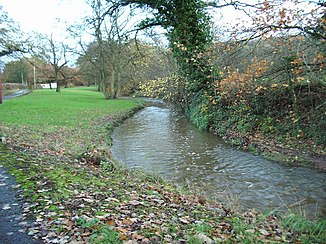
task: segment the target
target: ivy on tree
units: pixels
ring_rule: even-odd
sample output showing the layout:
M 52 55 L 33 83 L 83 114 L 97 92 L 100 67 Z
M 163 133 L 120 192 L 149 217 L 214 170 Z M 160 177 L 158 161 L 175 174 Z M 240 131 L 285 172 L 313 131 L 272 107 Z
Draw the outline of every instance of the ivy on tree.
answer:
M 193 122 L 199 127 L 203 129 L 207 128 L 209 124 L 207 113 L 209 106 L 207 95 L 211 93 L 214 81 L 211 74 L 213 69 L 209 64 L 208 58 L 205 54 L 212 39 L 210 31 L 210 19 L 205 10 L 206 4 L 201 0 L 121 0 L 113 4 L 106 14 L 111 14 L 120 7 L 133 5 L 139 8 L 152 9 L 153 16 L 142 21 L 138 27 L 140 30 L 156 26 L 161 26 L 166 30 L 171 49 L 179 67 L 179 73 L 185 80 L 184 103 L 186 111 Z
M 166 29 L 171 48 L 179 66 L 181 75 L 187 80 L 187 91 L 193 95 L 201 92 L 206 89 L 210 83 L 208 78 L 211 71 L 207 61 L 204 57 L 206 50 L 212 39 L 210 33 L 209 17 L 205 12 L 204 6 L 206 6 L 203 1 L 199 0 L 120 0 L 107 12 L 109 13 L 120 7 L 131 5 L 135 5 L 140 8 L 149 8 L 153 10 L 153 17 L 143 20 L 139 26 L 139 30 L 156 26 L 161 26 Z

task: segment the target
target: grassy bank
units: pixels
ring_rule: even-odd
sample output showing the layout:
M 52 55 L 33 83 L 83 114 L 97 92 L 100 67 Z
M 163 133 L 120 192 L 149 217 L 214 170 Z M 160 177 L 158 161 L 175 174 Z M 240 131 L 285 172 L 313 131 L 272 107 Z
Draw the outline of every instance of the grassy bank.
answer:
M 210 116 L 211 121 L 210 130 L 221 136 L 228 142 L 241 148 L 287 165 L 297 166 L 298 165 L 317 168 L 326 171 L 326 142 L 325 131 L 326 125 L 325 84 L 321 81 L 309 86 L 306 82 L 297 84 L 290 89 L 287 85 L 275 84 L 271 81 L 264 83 L 259 83 L 258 81 L 250 86 L 236 89 L 230 87 L 214 102 L 217 106 L 213 106 Z
M 110 144 L 107 130 L 111 123 L 121 117 L 124 117 L 141 107 L 138 101 L 134 100 L 114 100 L 108 101 L 104 100 L 102 95 L 96 92 L 95 88 L 84 88 L 72 89 L 64 89 L 61 93 L 57 93 L 53 90 L 39 90 L 35 91 L 30 95 L 6 101 L 0 108 L 1 118 L 0 128 L 2 136 L 6 137 L 11 145 L 22 146 L 44 152 L 59 155 L 76 155 L 100 148 L 107 148 Z
M 294 215 L 284 219 L 274 215 L 263 215 L 256 212 L 236 213 L 220 204 L 209 202 L 200 197 L 182 194 L 174 187 L 164 182 L 159 178 L 137 171 L 130 171 L 110 160 L 109 141 L 110 130 L 120 121 L 141 106 L 136 100 L 104 100 L 102 95 L 89 89 L 65 89 L 60 93 L 49 91 L 37 91 L 30 95 L 5 102 L 0 108 L 0 133 L 6 140 L 7 145 L 0 145 L 0 161 L 17 180 L 20 185 L 24 198 L 29 204 L 25 206 L 24 212 L 32 214 L 36 224 L 28 229 L 29 234 L 42 239 L 47 243 L 124 243 L 219 243 L 304 242 L 322 243 L 325 236 L 325 221 L 309 222 Z

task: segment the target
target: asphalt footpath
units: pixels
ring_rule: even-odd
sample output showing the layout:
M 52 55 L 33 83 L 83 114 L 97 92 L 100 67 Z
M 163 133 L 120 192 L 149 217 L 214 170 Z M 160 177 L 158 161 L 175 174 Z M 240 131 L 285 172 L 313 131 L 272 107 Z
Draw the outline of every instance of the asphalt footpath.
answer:
M 18 92 L 9 95 L 3 96 L 3 100 L 6 100 L 22 96 L 26 95 L 32 92 L 30 91 L 32 90 L 25 89 L 24 90 L 16 91 Z
M 42 242 L 32 239 L 32 237 L 28 235 L 28 231 L 27 228 L 30 224 L 26 218 L 28 217 L 23 212 L 23 203 L 19 200 L 18 187 L 13 177 L 5 172 L 5 168 L 1 166 L 1 161 L 0 164 L 0 244 L 31 244 L 42 243 Z

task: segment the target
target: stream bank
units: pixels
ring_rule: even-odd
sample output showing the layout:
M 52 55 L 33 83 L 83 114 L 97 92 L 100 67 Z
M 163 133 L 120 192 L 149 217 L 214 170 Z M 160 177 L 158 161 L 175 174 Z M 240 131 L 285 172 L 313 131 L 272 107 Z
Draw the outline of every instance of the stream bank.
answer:
M 323 222 L 307 221 L 293 215 L 283 218 L 274 214 L 264 215 L 254 211 L 238 213 L 219 204 L 206 201 L 199 196 L 182 194 L 175 187 L 165 183 L 158 177 L 154 177 L 138 170 L 130 171 L 110 161 L 105 161 L 95 166 L 91 161 L 77 160 L 76 153 L 107 143 L 112 120 L 117 114 L 136 105 L 122 101 L 103 101 L 101 96 L 93 92 L 87 92 L 77 89 L 70 95 L 76 95 L 74 100 L 69 96 L 56 96 L 55 103 L 45 91 L 39 91 L 14 102 L 8 101 L 1 109 L 1 133 L 5 138 L 6 145 L 0 145 L 0 161 L 10 174 L 14 175 L 20 186 L 21 192 L 28 204 L 28 211 L 35 216 L 35 226 L 30 230 L 33 237 L 46 243 L 188 243 L 220 243 L 305 242 L 323 243 L 325 232 Z M 30 115 L 37 114 L 34 124 L 26 124 L 26 120 L 17 120 L 15 124 L 4 123 L 5 119 L 13 119 L 13 111 L 20 119 L 27 110 Z M 55 120 L 49 120 L 48 113 L 38 113 L 44 105 L 56 105 L 56 109 L 51 111 L 55 116 Z M 59 120 L 67 124 L 67 119 L 70 119 L 69 127 L 51 130 L 51 126 L 57 125 Z M 66 109 L 72 106 L 77 110 L 76 115 L 69 110 L 69 117 L 65 117 L 60 108 Z M 87 108 L 90 100 L 94 102 L 89 114 Z M 37 96 L 42 97 L 41 101 L 36 100 Z M 101 109 L 104 103 L 108 105 Z M 28 121 L 34 121 L 32 116 Z
M 208 196 L 219 202 L 225 202 L 229 198 L 228 205 L 234 206 L 239 203 L 244 209 L 256 208 L 260 210 L 270 210 L 287 211 L 291 207 L 295 211 L 299 210 L 313 217 L 315 210 L 321 210 L 323 216 L 326 212 L 326 204 L 325 174 L 305 167 L 284 166 L 280 164 L 228 146 L 223 140 L 210 133 L 200 131 L 192 125 L 182 113 L 161 104 L 158 106 L 149 106 L 134 115 L 115 129 L 112 136 L 113 140 L 112 151 L 114 158 L 132 168 L 140 168 L 146 171 L 154 172 L 169 182 L 198 191 L 200 195 Z
M 317 169 L 319 171 L 326 172 L 326 149 L 325 145 L 318 145 L 309 140 L 304 140 L 299 137 L 292 137 L 286 141 L 278 139 L 277 135 L 269 134 L 263 134 L 258 131 L 254 134 L 246 133 L 230 129 L 220 129 L 216 123 L 214 126 L 209 128 L 208 131 L 220 138 L 222 138 L 225 143 L 238 149 L 249 152 L 262 157 L 268 160 L 277 162 L 286 166 L 297 166 Z M 160 99 L 147 99 L 143 99 L 147 102 L 147 106 L 166 106 L 165 102 Z
M 211 128 L 210 132 L 219 136 L 227 143 L 235 147 L 252 153 L 263 157 L 269 160 L 275 161 L 284 165 L 289 166 L 301 166 L 310 168 L 314 168 L 322 172 L 326 172 L 326 159 L 325 148 L 317 145 L 307 146 L 312 144 L 312 142 L 305 142 L 299 139 L 293 138 L 291 145 L 280 142 L 275 139 L 275 137 L 263 135 L 262 134 L 250 135 L 243 134 L 235 131 L 227 131 L 224 135 L 219 135 L 216 130 Z

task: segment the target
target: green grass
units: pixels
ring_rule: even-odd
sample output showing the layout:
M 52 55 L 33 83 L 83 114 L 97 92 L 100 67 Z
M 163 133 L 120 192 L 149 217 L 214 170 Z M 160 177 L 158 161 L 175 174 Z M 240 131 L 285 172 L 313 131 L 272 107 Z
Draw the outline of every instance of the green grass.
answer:
M 309 221 L 302 217 L 302 216 L 294 214 L 290 214 L 284 218 L 283 221 L 283 225 L 287 228 L 289 228 L 302 236 L 301 239 L 303 243 L 318 243 L 322 240 L 326 240 L 326 220 L 324 219 L 317 219 L 313 221 Z
M 69 127 L 83 127 L 88 125 L 92 121 L 101 116 L 102 116 L 133 108 L 137 102 L 133 100 L 105 100 L 102 93 L 95 92 L 95 88 L 84 88 L 70 88 L 64 89 L 59 93 L 55 92 L 55 90 L 35 90 L 32 94 L 18 98 L 4 101 L 4 104 L 0 106 L 0 123 L 11 125 L 52 126 Z
M 35 150 L 70 155 L 77 158 L 78 156 L 101 147 L 111 145 L 111 140 L 109 136 L 109 131 L 113 128 L 114 124 L 120 121 L 142 106 L 139 100 L 131 99 L 125 99 L 105 100 L 103 94 L 98 92 L 92 87 L 64 88 L 59 94 L 53 90 L 37 90 L 30 94 L 25 96 L 4 101 L 4 104 L 0 105 L 0 135 L 9 138 L 9 143 L 18 146 L 24 146 L 28 145 Z

